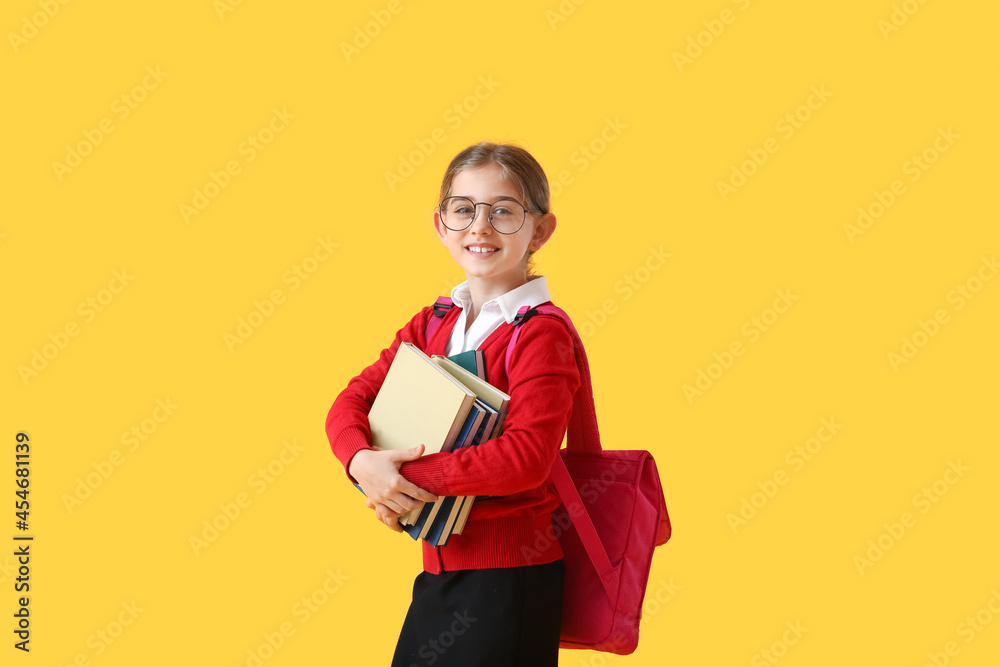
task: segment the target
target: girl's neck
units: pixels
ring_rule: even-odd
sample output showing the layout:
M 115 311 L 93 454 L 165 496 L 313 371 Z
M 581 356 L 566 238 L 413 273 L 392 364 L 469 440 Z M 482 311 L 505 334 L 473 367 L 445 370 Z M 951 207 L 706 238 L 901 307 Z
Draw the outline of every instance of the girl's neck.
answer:
M 473 277 L 467 277 L 470 294 L 470 303 L 467 308 L 466 323 L 468 327 L 475 320 L 484 304 L 516 288 L 526 284 L 527 276 L 522 274 L 505 280 L 497 281 L 496 279 L 484 280 Z

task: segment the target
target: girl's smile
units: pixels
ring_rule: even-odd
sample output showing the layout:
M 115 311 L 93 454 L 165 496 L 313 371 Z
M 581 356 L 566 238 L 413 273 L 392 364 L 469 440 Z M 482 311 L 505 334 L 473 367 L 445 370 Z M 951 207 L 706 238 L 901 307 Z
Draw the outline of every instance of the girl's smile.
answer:
M 478 259 L 492 257 L 499 249 L 497 246 L 486 243 L 476 243 L 466 246 L 466 251 Z

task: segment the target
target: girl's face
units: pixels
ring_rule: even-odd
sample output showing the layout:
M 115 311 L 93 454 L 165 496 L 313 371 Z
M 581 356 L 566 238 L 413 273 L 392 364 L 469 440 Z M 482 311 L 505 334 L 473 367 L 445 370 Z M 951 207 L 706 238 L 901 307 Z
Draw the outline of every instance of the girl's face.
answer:
M 555 227 L 555 218 L 553 214 L 526 213 L 524 225 L 515 234 L 500 234 L 491 226 L 487 206 L 478 205 L 472 225 L 461 231 L 450 230 L 442 223 L 439 209 L 434 212 L 434 223 L 437 234 L 456 262 L 465 272 L 468 279 L 482 281 L 498 288 L 512 289 L 526 282 L 527 251 L 537 251 L 551 235 Z M 525 204 L 521 193 L 508 181 L 502 178 L 499 164 L 493 163 L 481 167 L 463 170 L 454 176 L 450 195 L 467 197 L 473 201 L 491 204 L 502 198 L 511 198 Z

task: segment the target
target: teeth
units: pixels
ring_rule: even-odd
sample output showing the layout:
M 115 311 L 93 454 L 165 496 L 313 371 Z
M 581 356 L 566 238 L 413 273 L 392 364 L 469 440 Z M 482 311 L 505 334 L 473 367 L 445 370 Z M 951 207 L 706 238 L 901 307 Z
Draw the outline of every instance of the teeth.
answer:
M 479 247 L 469 247 L 468 249 L 473 252 L 480 253 L 485 253 L 494 252 L 497 250 L 495 249 Z

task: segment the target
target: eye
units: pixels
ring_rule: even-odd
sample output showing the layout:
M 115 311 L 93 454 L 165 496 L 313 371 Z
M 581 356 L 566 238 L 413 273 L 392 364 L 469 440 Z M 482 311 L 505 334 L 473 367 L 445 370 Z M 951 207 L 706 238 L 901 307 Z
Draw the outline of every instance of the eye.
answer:
M 446 214 L 460 216 L 470 216 L 474 210 L 474 208 L 469 200 L 462 198 L 457 198 L 453 199 L 448 199 L 444 208 Z

